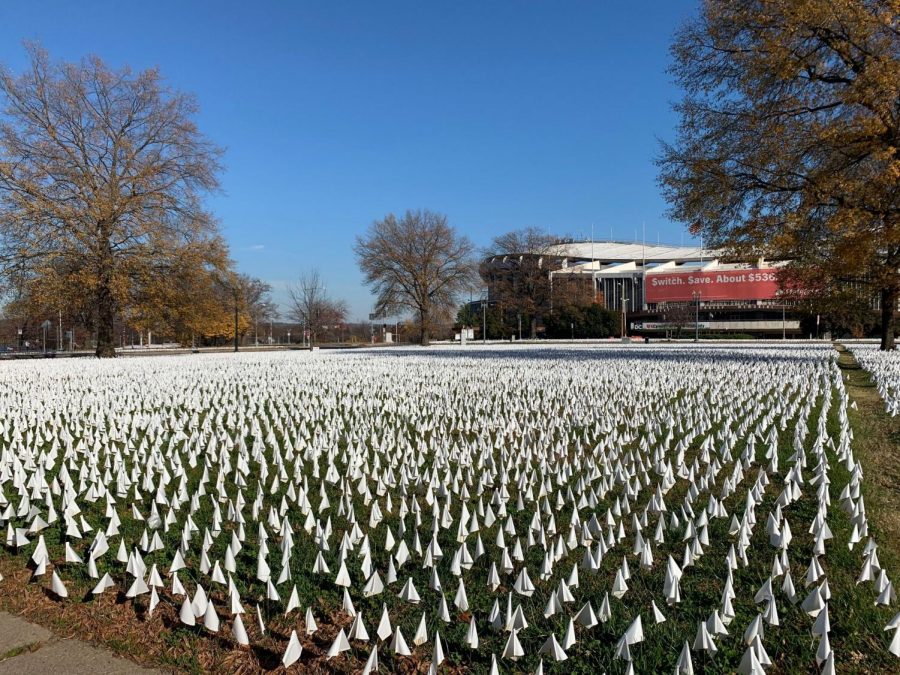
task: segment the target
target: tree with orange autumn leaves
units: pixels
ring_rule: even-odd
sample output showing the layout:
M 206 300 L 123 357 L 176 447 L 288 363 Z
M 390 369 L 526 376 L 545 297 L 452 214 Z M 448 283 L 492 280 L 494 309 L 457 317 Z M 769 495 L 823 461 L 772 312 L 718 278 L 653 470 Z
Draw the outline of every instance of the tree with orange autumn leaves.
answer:
M 77 63 L 54 63 L 40 47 L 29 46 L 30 67 L 18 75 L 0 67 L 0 273 L 17 288 L 17 303 L 32 313 L 77 313 L 95 330 L 97 356 L 115 356 L 116 322 L 188 339 L 199 336 L 224 337 L 234 334 L 234 304 L 240 304 L 238 332 L 248 329 L 252 309 L 247 292 L 252 285 L 239 280 L 212 215 L 203 207 L 202 196 L 217 189 L 222 151 L 202 135 L 193 121 L 198 108 L 192 96 L 170 89 L 156 69 L 136 73 L 127 68 L 114 71 L 94 56 Z
M 167 337 L 188 345 L 211 341 L 230 342 L 234 336 L 234 308 L 238 304 L 238 336 L 243 337 L 252 327 L 255 321 L 264 321 L 278 315 L 269 298 L 270 288 L 265 282 L 234 272 L 221 242 L 214 241 L 202 252 L 186 246 L 164 263 L 146 260 L 132 267 L 130 277 L 117 290 L 117 302 L 120 307 L 119 321 L 133 330 Z M 65 316 L 66 324 L 87 324 L 91 321 L 93 281 L 84 269 L 68 270 L 61 265 L 45 264 L 25 281 L 19 280 L 19 292 L 8 306 L 8 314 L 39 318 L 56 317 L 58 312 Z
M 708 0 L 702 4 L 699 17 L 678 32 L 672 47 L 674 76 L 685 92 L 676 109 L 681 119 L 675 142 L 663 146 L 660 181 L 674 216 L 713 245 L 742 258 L 761 256 L 791 261 L 783 274 L 784 288 L 806 302 L 834 300 L 847 296 L 847 289 L 869 289 L 863 296 L 881 300 L 881 349 L 893 349 L 895 316 L 900 289 L 900 0 Z

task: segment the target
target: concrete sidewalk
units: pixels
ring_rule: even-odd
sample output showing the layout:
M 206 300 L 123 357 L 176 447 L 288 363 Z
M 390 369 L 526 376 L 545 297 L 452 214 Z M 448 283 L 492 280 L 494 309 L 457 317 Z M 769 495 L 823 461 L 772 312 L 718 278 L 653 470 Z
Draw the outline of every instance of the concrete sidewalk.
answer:
M 56 671 L 74 675 L 111 675 L 124 674 L 133 675 L 158 673 L 113 655 L 103 649 L 75 639 L 60 639 L 44 628 L 4 612 L 0 612 L 0 675 L 42 675 Z

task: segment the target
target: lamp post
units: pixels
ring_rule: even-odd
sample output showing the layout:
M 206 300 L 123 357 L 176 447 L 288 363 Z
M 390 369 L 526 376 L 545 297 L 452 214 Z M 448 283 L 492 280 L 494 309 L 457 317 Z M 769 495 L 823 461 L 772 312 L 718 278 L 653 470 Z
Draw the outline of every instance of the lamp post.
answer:
M 235 284 L 233 291 L 234 295 L 234 339 L 233 350 L 236 354 L 239 350 L 238 343 L 238 314 L 239 310 L 238 301 L 238 289 Z
M 487 330 L 486 321 L 486 309 L 487 303 L 488 289 L 485 289 L 482 301 L 482 309 L 483 313 L 482 322 L 482 326 L 483 344 L 486 344 L 486 334 Z
M 701 295 L 699 291 L 693 291 L 692 294 L 695 304 L 695 342 L 699 342 L 699 313 L 700 299 Z

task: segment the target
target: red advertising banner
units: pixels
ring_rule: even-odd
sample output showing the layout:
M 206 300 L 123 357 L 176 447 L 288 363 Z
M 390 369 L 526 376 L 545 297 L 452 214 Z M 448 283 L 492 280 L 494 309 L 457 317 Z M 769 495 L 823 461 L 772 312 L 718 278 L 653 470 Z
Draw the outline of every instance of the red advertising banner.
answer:
M 676 302 L 694 301 L 694 293 L 699 293 L 700 301 L 731 300 L 758 300 L 773 299 L 778 296 L 779 286 L 777 279 L 777 271 L 773 268 L 723 270 L 663 273 L 651 273 L 644 276 L 645 303 Z

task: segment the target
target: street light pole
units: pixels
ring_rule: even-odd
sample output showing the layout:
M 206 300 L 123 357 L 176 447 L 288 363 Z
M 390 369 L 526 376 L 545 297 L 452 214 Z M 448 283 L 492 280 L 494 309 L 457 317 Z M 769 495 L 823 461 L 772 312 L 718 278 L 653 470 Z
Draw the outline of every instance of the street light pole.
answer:
M 482 301 L 483 319 L 482 328 L 483 340 L 483 344 L 486 344 L 486 299 L 487 291 L 485 291 L 485 297 Z
M 233 350 L 236 354 L 239 350 L 238 343 L 238 291 L 235 285 L 233 292 L 234 296 L 234 341 Z

